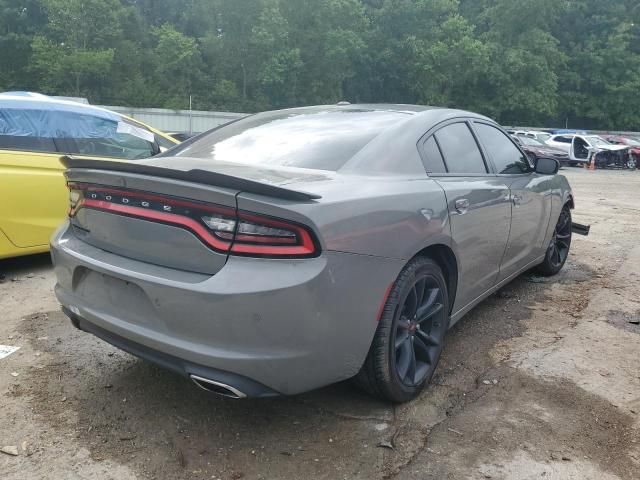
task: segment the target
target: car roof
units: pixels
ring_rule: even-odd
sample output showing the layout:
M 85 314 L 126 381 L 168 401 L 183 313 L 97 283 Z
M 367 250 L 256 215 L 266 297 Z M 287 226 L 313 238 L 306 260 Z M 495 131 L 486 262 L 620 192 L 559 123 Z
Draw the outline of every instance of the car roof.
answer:
M 299 107 L 279 110 L 261 112 L 242 118 L 239 122 L 249 120 L 253 117 L 280 118 L 328 113 L 349 112 L 363 114 L 353 116 L 354 121 L 366 121 L 365 117 L 370 113 L 372 119 L 376 117 L 376 113 L 396 113 L 405 115 L 397 115 L 396 122 L 389 122 L 386 128 L 381 131 L 379 136 L 395 130 L 401 129 L 403 136 L 419 138 L 429 130 L 444 121 L 460 118 L 481 120 L 499 126 L 496 122 L 489 118 L 479 114 L 463 110 L 441 107 L 406 104 L 353 104 L 341 102 L 333 105 L 323 105 Z
M 0 93 L 0 109 L 44 110 L 51 111 L 59 111 L 102 118 L 113 121 L 118 121 L 123 117 L 115 112 L 94 106 L 68 100 L 60 99 L 37 93 L 31 92 L 12 91 Z
M 260 135 L 268 139 L 267 146 L 271 148 L 279 137 L 285 142 L 292 132 L 301 131 L 308 136 L 318 135 L 329 143 L 340 142 L 342 128 L 346 133 L 345 141 L 349 139 L 352 133 L 365 137 L 368 131 L 372 133 L 371 137 L 364 139 L 362 144 L 355 143 L 347 144 L 356 148 L 341 166 L 337 165 L 339 158 L 336 154 L 336 171 L 351 173 L 410 175 L 424 174 L 424 167 L 416 146 L 418 141 L 449 120 L 480 120 L 499 127 L 493 120 L 478 114 L 456 109 L 403 104 L 341 104 L 311 106 L 263 112 L 248 116 L 188 140 L 178 147 L 156 157 L 151 163 L 160 166 L 176 164 L 170 157 L 181 156 L 181 166 L 193 161 L 193 168 L 202 168 L 202 158 L 211 158 L 207 168 L 216 168 L 227 159 L 221 154 L 230 150 L 210 148 L 217 142 L 227 142 L 226 148 L 257 148 L 258 142 L 254 137 L 250 142 L 238 138 L 246 132 L 253 136 Z M 277 124 L 279 131 L 275 132 L 266 127 L 270 124 Z M 255 158 L 265 152 L 257 152 L 255 157 L 244 152 L 245 158 Z M 219 158 L 208 157 L 204 152 L 214 152 Z M 225 129 L 237 130 L 226 136 Z M 306 143 L 294 142 L 296 149 Z M 342 113 L 352 113 L 337 119 Z M 336 131 L 336 135 L 328 134 L 332 129 Z M 408 159 L 399 163 L 398 158 Z M 207 140 L 209 135 L 217 136 Z
M 462 110 L 436 106 L 430 106 L 411 104 L 399 104 L 383 103 L 377 104 L 363 103 L 353 104 L 346 102 L 341 102 L 336 104 L 320 105 L 297 107 L 279 110 L 260 112 L 260 114 L 282 113 L 301 114 L 309 114 L 336 111 L 377 112 L 375 111 L 403 113 L 410 115 L 416 115 L 425 112 L 440 112 L 445 116 L 455 112 L 465 117 L 481 117 L 486 118 L 479 114 Z

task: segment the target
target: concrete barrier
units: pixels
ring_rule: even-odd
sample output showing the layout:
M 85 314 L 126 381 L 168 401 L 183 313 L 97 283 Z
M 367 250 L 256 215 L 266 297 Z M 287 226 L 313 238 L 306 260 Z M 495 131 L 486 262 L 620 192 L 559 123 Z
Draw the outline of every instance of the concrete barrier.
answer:
M 199 133 L 248 115 L 244 113 L 188 110 L 178 110 L 114 106 L 101 106 L 100 107 L 108 109 L 136 119 L 144 123 L 166 132 L 188 132 Z

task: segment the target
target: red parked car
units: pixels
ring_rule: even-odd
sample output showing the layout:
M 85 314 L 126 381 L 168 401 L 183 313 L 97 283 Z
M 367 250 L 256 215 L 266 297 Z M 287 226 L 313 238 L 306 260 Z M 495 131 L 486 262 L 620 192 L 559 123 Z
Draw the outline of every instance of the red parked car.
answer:
M 520 134 L 516 134 L 511 136 L 531 158 L 536 159 L 544 157 L 556 159 L 562 167 L 569 164 L 569 154 L 556 147 L 548 145 L 534 138 Z
M 637 168 L 640 163 L 640 140 L 635 138 L 614 135 L 610 135 L 601 137 L 610 143 L 618 145 L 625 145 L 630 147 L 629 153 L 631 158 L 630 157 L 630 162 L 634 165 L 629 168 Z

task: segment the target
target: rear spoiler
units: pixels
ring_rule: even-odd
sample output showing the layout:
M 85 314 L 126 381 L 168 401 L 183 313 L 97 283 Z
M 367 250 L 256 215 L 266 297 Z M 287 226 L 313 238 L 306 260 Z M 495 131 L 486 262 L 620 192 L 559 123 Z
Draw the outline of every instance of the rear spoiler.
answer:
M 68 169 L 74 168 L 120 172 L 154 176 L 232 189 L 294 201 L 309 201 L 319 199 L 320 195 L 281 187 L 233 176 L 200 169 L 195 169 L 184 171 L 141 164 L 134 162 L 111 161 L 65 155 L 60 160 L 64 167 Z

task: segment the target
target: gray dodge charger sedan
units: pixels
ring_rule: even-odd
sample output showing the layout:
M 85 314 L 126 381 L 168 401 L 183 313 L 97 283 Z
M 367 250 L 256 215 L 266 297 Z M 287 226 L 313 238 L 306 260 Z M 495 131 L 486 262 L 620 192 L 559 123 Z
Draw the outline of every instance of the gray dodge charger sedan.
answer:
M 124 350 L 191 378 L 201 388 L 235 398 L 295 394 L 350 378 L 371 393 L 396 403 L 416 397 L 434 375 L 447 329 L 484 298 L 526 270 L 534 267 L 545 276 L 561 270 L 570 249 L 572 193 L 555 160 L 539 159 L 535 166 L 495 121 L 464 111 L 404 105 L 336 105 L 258 113 L 197 136 L 153 159 L 123 163 L 76 157 L 64 157 L 70 200 L 69 219 L 52 237 L 51 248 L 57 279 L 55 294 L 74 325 Z

